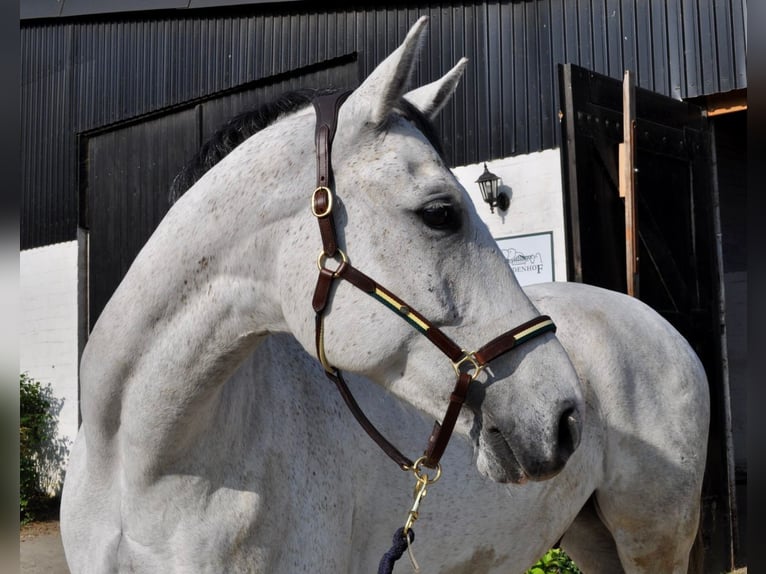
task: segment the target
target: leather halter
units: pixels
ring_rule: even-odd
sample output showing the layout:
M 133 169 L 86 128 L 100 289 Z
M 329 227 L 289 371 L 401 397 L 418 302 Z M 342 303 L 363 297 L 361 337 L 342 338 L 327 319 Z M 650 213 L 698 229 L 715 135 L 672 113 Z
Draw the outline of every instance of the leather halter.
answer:
M 444 333 L 406 303 L 350 264 L 345 254 L 338 246 L 333 213 L 331 146 L 337 123 L 338 111 L 350 92 L 319 96 L 313 100 L 317 118 L 316 126 L 317 187 L 312 196 L 312 212 L 317 218 L 323 245 L 317 262 L 319 273 L 312 302 L 316 319 L 316 340 L 317 354 L 328 376 L 336 385 L 347 405 L 361 426 L 389 457 L 404 470 L 411 470 L 421 464 L 429 468 L 436 468 L 450 438 L 471 383 L 489 362 L 535 336 L 555 330 L 555 326 L 549 316 L 539 316 L 497 337 L 473 353 L 466 352 Z M 415 463 L 404 455 L 378 431 L 365 415 L 351 393 L 340 371 L 328 363 L 325 355 L 323 321 L 333 286 L 338 279 L 343 279 L 376 299 L 404 319 L 425 336 L 450 359 L 456 372 L 457 380 L 442 422 L 436 421 L 423 456 Z M 336 269 L 329 269 L 324 265 L 330 259 L 340 261 Z

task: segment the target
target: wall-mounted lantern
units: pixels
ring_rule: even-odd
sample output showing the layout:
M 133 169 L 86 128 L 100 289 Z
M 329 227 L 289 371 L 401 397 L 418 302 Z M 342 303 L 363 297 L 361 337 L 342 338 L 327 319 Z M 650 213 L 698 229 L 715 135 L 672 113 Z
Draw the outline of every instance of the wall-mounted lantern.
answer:
M 489 204 L 492 213 L 494 213 L 494 208 L 497 207 L 502 211 L 506 211 L 509 207 L 510 199 L 506 193 L 498 190 L 500 178 L 496 175 L 489 171 L 485 161 L 484 166 L 484 171 L 476 181 L 479 185 L 483 200 Z

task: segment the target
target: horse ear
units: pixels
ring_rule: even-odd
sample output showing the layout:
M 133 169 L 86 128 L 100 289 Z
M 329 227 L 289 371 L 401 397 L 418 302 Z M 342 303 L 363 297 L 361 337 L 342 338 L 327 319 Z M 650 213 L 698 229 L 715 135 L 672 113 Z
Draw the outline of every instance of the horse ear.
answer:
M 468 61 L 468 58 L 462 58 L 455 66 L 440 79 L 407 93 L 404 97 L 425 115 L 430 119 L 433 120 L 442 108 L 451 97 L 455 90 L 461 78 Z
M 381 63 L 375 69 L 353 93 L 345 106 L 362 111 L 375 126 L 381 125 L 386 119 L 393 108 L 404 94 L 413 72 L 416 60 L 424 40 L 428 16 L 422 16 L 411 28 L 402 44 Z

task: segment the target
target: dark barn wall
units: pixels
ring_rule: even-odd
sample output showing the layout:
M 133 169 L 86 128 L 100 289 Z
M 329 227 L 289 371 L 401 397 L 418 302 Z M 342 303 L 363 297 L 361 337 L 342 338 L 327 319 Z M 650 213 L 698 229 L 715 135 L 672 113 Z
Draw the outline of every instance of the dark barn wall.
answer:
M 636 71 L 638 85 L 679 99 L 746 87 L 744 23 L 745 0 L 533 0 L 496 2 L 394 4 L 378 7 L 319 11 L 304 2 L 194 10 L 147 12 L 67 19 L 29 20 L 22 21 L 22 190 L 21 249 L 75 239 L 79 200 L 78 134 L 176 106 L 334 58 L 352 55 L 358 57 L 360 75 L 365 76 L 400 42 L 413 21 L 423 13 L 431 17 L 428 45 L 418 68 L 417 83 L 433 80 L 466 55 L 471 62 L 457 95 L 440 116 L 439 125 L 449 159 L 455 166 L 558 146 L 558 100 L 555 73 L 557 63 L 571 62 L 619 79 L 625 67 Z

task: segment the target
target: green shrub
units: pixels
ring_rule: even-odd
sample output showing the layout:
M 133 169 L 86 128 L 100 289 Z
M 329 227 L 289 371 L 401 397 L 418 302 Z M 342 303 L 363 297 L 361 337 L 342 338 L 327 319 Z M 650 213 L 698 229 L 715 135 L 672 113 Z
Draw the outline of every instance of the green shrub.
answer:
M 527 574 L 582 574 L 582 572 L 566 554 L 563 550 L 555 548 L 549 551 L 536 563 L 525 573 Z
M 46 486 L 50 482 L 45 471 L 46 451 L 51 451 L 51 445 L 57 443 L 55 432 L 57 422 L 54 408 L 64 402 L 53 399 L 50 385 L 43 386 L 26 374 L 21 374 L 19 399 L 20 413 L 20 448 L 19 452 L 20 470 L 20 520 L 25 523 L 40 517 L 49 511 L 55 497 L 50 495 Z

